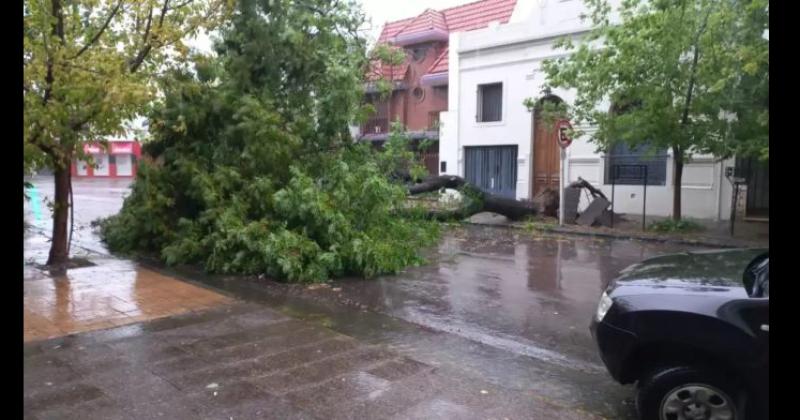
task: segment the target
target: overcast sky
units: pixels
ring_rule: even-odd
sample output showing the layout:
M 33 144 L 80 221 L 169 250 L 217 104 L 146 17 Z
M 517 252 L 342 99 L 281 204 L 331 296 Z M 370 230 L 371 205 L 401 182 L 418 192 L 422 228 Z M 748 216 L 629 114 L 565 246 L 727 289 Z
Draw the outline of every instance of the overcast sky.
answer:
M 474 0 L 360 0 L 368 21 L 362 29 L 364 35 L 369 40 L 370 45 L 376 40 L 380 33 L 383 24 L 389 21 L 397 20 L 416 16 L 428 8 L 438 10 L 476 1 Z M 189 41 L 190 45 L 206 52 L 210 52 L 210 38 L 206 35 L 200 35 L 196 39 Z

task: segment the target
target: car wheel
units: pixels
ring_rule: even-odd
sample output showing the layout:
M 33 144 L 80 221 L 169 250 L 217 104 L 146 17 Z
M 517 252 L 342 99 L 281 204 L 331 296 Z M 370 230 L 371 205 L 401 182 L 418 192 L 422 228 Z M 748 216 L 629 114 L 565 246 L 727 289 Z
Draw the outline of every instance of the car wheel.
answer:
M 640 380 L 636 403 L 640 418 L 644 420 L 744 420 L 744 411 L 742 407 L 742 395 L 738 387 L 732 385 L 732 381 L 728 380 L 713 372 L 688 366 L 679 366 L 656 369 Z

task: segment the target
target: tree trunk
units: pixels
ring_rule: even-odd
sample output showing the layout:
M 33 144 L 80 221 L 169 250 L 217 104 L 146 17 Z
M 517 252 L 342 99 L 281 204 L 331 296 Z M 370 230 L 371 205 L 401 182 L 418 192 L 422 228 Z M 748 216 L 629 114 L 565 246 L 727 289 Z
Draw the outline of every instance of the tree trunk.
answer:
M 57 165 L 54 173 L 55 183 L 55 199 L 53 211 L 53 220 L 52 241 L 48 259 L 46 265 L 60 265 L 68 262 L 68 236 L 69 194 L 71 181 L 70 164 L 65 164 Z
M 410 195 L 414 195 L 426 192 L 436 191 L 443 188 L 454 189 L 460 188 L 467 183 L 463 178 L 453 175 L 442 175 L 437 177 L 429 177 L 421 182 L 408 187 L 408 191 Z
M 437 220 L 450 219 L 461 219 L 482 211 L 498 213 L 513 220 L 517 220 L 531 215 L 542 214 L 547 206 L 552 207 L 552 194 L 543 196 L 541 200 L 523 201 L 494 195 L 483 192 L 477 187 L 467 182 L 462 177 L 451 175 L 443 175 L 435 177 L 429 177 L 421 182 L 408 187 L 409 196 L 439 190 L 443 188 L 458 189 L 479 200 L 479 206 L 468 204 L 454 211 L 448 212 L 436 212 L 429 215 Z
M 673 186 L 674 190 L 673 195 L 673 220 L 677 221 L 681 220 L 681 211 L 682 181 L 682 172 L 684 164 L 683 152 L 677 151 L 674 154 L 674 165 Z

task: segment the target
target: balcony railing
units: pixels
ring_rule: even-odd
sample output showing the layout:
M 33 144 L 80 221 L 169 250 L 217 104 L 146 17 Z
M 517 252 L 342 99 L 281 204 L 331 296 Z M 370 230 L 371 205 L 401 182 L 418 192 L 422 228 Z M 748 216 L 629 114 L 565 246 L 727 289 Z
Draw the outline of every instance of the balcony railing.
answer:
M 386 134 L 390 131 L 389 130 L 388 118 L 384 117 L 375 117 L 368 119 L 362 128 L 363 135 Z

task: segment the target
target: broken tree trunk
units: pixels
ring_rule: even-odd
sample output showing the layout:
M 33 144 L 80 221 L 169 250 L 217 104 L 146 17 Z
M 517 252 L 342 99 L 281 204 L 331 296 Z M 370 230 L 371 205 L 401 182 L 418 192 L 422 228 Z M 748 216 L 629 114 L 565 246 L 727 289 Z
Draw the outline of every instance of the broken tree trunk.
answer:
M 465 193 L 467 203 L 458 209 L 450 212 L 432 212 L 431 217 L 438 219 L 464 218 L 483 211 L 494 212 L 515 220 L 531 215 L 541 214 L 546 206 L 542 203 L 534 201 L 522 201 L 486 193 L 474 185 L 467 182 L 462 177 L 451 175 L 443 175 L 435 177 L 429 177 L 421 182 L 408 187 L 409 195 L 415 195 L 427 192 L 437 191 L 445 188 L 452 189 L 458 189 Z
M 568 188 L 585 188 L 591 193 L 594 198 L 601 197 L 607 200 L 609 199 L 603 194 L 603 192 L 594 187 L 588 182 L 580 177 L 578 177 L 578 180 L 573 182 L 569 184 Z

